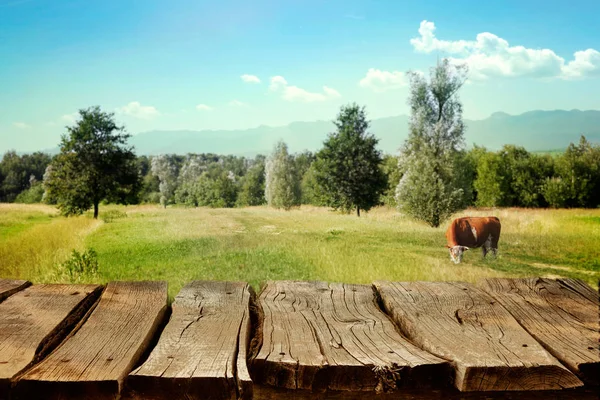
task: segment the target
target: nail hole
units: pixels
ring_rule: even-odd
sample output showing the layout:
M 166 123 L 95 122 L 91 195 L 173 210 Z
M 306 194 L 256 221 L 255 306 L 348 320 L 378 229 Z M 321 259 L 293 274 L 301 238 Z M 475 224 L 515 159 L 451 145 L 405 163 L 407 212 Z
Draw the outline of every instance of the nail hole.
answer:
M 231 294 L 233 293 L 231 292 L 226 292 L 226 294 L 230 295 Z
M 70 362 L 70 359 L 62 359 L 61 362 L 66 362 L 64 363 L 69 362 Z
M 279 354 L 283 356 L 284 354 L 285 356 L 285 352 L 280 352 Z
M 113 358 L 107 358 L 107 360 L 108 362 L 113 361 Z
M 527 344 L 523 344 L 522 347 L 528 347 L 528 345 Z
M 76 292 L 71 293 L 71 295 L 77 295 L 81 292 L 78 291 L 74 291 Z
M 590 346 L 587 348 L 590 350 L 594 350 L 594 347 Z

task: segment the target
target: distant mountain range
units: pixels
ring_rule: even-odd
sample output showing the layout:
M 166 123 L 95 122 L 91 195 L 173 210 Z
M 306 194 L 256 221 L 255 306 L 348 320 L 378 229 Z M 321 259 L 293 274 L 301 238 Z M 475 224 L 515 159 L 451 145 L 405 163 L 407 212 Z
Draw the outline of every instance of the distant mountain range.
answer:
M 210 153 L 252 156 L 260 153 L 265 154 L 270 152 L 275 142 L 280 139 L 286 142 L 291 152 L 306 150 L 316 151 L 320 148 L 328 133 L 334 130 L 332 121 L 315 121 L 313 122 L 296 122 L 280 127 L 261 126 L 245 130 L 168 131 L 156 131 L 142 132 L 131 137 L 130 143 L 135 146 L 137 154 L 154 155 L 164 153 Z M 591 142 L 600 143 L 600 111 L 557 110 L 555 111 L 533 111 L 513 116 L 500 111 L 483 120 L 465 120 L 466 127 L 465 136 L 468 145 L 482 145 L 491 150 L 496 150 L 507 144 L 513 144 L 525 147 L 528 151 L 547 151 L 567 148 L 570 142 L 578 142 L 581 135 L 585 135 Z M 402 115 L 371 120 L 371 132 L 380 139 L 379 146 L 384 152 L 395 154 L 408 135 L 408 116 Z

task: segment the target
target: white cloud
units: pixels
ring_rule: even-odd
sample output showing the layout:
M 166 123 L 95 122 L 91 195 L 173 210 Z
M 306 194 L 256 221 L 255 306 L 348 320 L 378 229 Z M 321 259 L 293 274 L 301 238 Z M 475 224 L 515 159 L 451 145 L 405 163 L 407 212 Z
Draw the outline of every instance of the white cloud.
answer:
M 197 110 L 202 111 L 208 111 L 213 110 L 213 108 L 207 105 L 203 104 L 198 104 L 196 107 Z
M 79 115 L 78 111 L 70 114 L 66 114 L 60 117 L 60 120 L 64 122 L 72 123 L 76 122 L 77 118 Z
M 150 119 L 159 115 L 161 115 L 156 108 L 152 106 L 142 106 L 138 101 L 134 101 L 120 108 L 115 109 L 118 113 L 125 114 L 136 118 L 143 119 Z
M 292 86 L 281 76 L 275 76 L 271 78 L 270 91 L 279 92 L 284 100 L 292 102 L 296 101 L 309 103 L 310 102 L 320 102 L 341 97 L 340 93 L 336 90 L 327 86 L 323 86 L 323 93 L 317 93 L 309 92 L 296 86 Z
M 476 80 L 483 80 L 493 77 L 523 77 L 546 78 L 560 78 L 567 79 L 600 76 L 600 53 L 593 49 L 575 52 L 573 60 L 568 63 L 553 51 L 549 49 L 532 49 L 521 46 L 510 46 L 508 41 L 488 32 L 479 33 L 474 40 L 462 40 L 452 41 L 440 40 L 435 37 L 435 23 L 426 20 L 421 22 L 419 30 L 420 37 L 409 40 L 417 52 L 429 53 L 439 51 L 458 56 L 449 58 L 454 62 L 466 62 L 469 67 L 470 78 Z
M 382 92 L 389 90 L 401 88 L 407 86 L 408 82 L 406 74 L 402 72 L 396 71 L 391 72 L 387 71 L 383 71 L 378 69 L 370 68 L 364 78 L 359 81 L 359 86 L 365 88 L 371 89 L 376 92 Z
M 241 107 L 246 106 L 246 104 L 240 101 L 236 100 L 233 100 L 229 102 L 229 106 L 237 107 Z
M 14 121 L 13 126 L 19 129 L 27 129 L 31 128 L 31 126 L 23 122 L 15 122 Z
M 574 53 L 574 60 L 570 61 L 563 69 L 565 76 L 569 78 L 598 77 L 600 77 L 600 52 L 593 49 L 589 49 L 582 51 L 578 51 Z
M 249 83 L 260 83 L 260 79 L 256 76 L 255 75 L 243 74 L 245 75 L 241 75 L 241 78 L 244 82 Z

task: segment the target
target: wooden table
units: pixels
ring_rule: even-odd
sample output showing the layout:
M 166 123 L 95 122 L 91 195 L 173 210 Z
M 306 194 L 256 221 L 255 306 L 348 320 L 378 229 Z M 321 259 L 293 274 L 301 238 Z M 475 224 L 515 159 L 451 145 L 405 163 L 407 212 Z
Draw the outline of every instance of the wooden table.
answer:
M 375 282 L 371 285 L 294 281 L 269 281 L 257 295 L 246 282 L 192 281 L 183 288 L 170 307 L 167 303 L 167 282 L 112 282 L 107 285 L 37 285 L 24 281 L 0 280 L 0 399 L 358 399 L 598 399 L 600 369 L 598 292 L 578 280 L 530 278 L 526 279 L 487 279 L 474 284 L 459 282 Z

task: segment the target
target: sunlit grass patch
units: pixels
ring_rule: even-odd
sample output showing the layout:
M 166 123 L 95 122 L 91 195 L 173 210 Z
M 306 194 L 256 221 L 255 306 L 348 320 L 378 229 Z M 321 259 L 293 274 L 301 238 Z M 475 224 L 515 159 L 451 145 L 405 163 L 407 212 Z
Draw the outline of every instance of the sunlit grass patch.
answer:
M 316 207 L 302 207 L 288 212 L 264 207 L 225 209 L 170 207 L 166 209 L 157 206 L 110 206 L 100 208 L 100 221 L 94 221 L 88 215 L 78 218 L 48 217 L 49 223 L 34 223 L 0 244 L 0 260 L 10 260 L 0 266 L 3 277 L 9 274 L 39 281 L 57 281 L 56 266 L 64 262 L 74 249 L 81 251 L 91 248 L 97 251 L 98 271 L 93 280 L 103 283 L 113 280 L 168 280 L 170 296 L 174 296 L 185 283 L 198 279 L 247 281 L 257 289 L 264 281 L 282 279 L 319 280 L 368 284 L 376 280 L 412 281 L 417 280 L 446 280 L 474 282 L 484 277 L 563 276 L 579 278 L 596 287 L 600 276 L 600 226 L 594 222 L 600 215 L 600 210 L 580 210 L 470 209 L 456 215 L 498 216 L 502 223 L 498 258 L 483 258 L 480 249 L 468 250 L 461 264 L 451 263 L 446 246 L 445 232 L 447 225 L 433 228 L 404 216 L 392 209 L 378 208 L 357 218 Z M 23 216 L 42 211 L 50 215 L 51 208 L 19 208 Z M 110 217 L 110 223 L 102 223 L 103 212 Z

